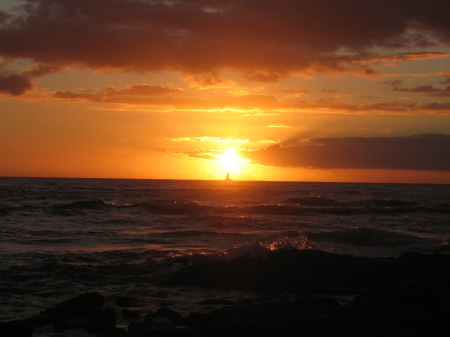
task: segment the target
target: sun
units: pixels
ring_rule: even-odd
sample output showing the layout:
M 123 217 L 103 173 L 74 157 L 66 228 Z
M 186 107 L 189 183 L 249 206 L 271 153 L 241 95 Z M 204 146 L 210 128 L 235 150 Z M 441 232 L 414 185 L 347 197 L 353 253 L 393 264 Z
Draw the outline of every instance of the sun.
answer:
M 235 173 L 239 173 L 241 166 L 245 163 L 245 159 L 244 159 L 240 157 L 236 154 L 236 150 L 231 149 L 227 149 L 224 154 L 218 156 L 218 161 L 219 159 L 220 165 L 226 170 L 224 171 Z

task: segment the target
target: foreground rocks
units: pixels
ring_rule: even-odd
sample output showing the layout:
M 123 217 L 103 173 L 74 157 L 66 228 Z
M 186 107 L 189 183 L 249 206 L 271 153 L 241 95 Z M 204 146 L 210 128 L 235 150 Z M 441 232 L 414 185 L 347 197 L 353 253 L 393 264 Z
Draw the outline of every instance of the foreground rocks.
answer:
M 101 336 L 247 336 L 251 335 L 270 336 L 448 336 L 448 322 L 450 318 L 450 256 L 446 254 L 427 255 L 411 253 L 405 254 L 396 259 L 377 259 L 343 256 L 316 251 L 278 250 L 264 259 L 245 256 L 229 261 L 219 261 L 187 266 L 159 282 L 168 286 L 186 284 L 202 287 L 215 287 L 243 289 L 265 295 L 258 300 L 248 300 L 237 303 L 220 299 L 211 299 L 204 304 L 215 303 L 223 306 L 206 314 L 193 312 L 183 315 L 167 307 L 161 307 L 156 312 L 141 313 L 128 309 L 133 307 L 133 300 L 125 297 L 117 298 L 115 304 L 125 309 L 119 314 L 130 322 L 125 330 L 116 327 L 117 312 L 112 308 L 105 306 L 103 296 L 98 293 L 90 293 L 77 296 L 41 312 L 37 317 L 0 323 L 0 337 L 27 337 L 33 335 L 33 331 L 43 326 L 51 326 L 63 336 L 66 330 L 79 329 L 91 334 Z M 338 295 L 353 295 L 352 300 L 346 303 L 337 302 Z
M 174 273 L 168 278 L 160 281 L 164 285 L 186 284 L 207 287 L 231 287 L 242 290 L 261 292 L 267 294 L 276 294 L 284 291 L 295 292 L 305 295 L 318 293 L 335 294 L 354 294 L 372 284 L 374 280 L 392 269 L 395 262 L 391 260 L 332 254 L 315 250 L 307 250 L 281 249 L 269 253 L 266 259 L 260 258 L 251 258 L 248 254 L 229 261 L 215 261 L 188 266 Z

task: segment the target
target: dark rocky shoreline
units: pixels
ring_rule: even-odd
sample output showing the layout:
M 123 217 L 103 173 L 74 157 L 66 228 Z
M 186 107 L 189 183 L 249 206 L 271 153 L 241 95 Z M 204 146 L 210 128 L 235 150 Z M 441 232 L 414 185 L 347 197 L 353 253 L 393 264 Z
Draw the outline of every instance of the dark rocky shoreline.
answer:
M 416 253 L 406 253 L 397 258 L 369 258 L 332 254 L 314 250 L 303 250 L 281 249 L 270 253 L 266 258 L 252 258 L 247 255 L 228 261 L 216 261 L 186 266 L 164 278 L 155 279 L 156 283 L 169 287 L 177 285 L 192 285 L 200 287 L 241 289 L 261 295 L 258 300 L 245 300 L 240 303 L 211 298 L 209 302 L 223 306 L 206 314 L 193 312 L 184 316 L 164 305 L 154 312 L 143 313 L 133 310 L 133 298 L 117 297 L 114 307 L 104 306 L 104 297 L 98 293 L 89 293 L 77 296 L 44 310 L 34 317 L 0 323 L 0 336 L 5 337 L 33 336 L 33 332 L 43 328 L 52 329 L 63 335 L 65 331 L 85 333 L 103 336 L 241 336 L 247 335 L 276 336 L 447 336 L 450 316 L 450 256 L 441 252 L 428 255 Z M 129 323 L 127 328 L 116 328 L 118 314 Z M 336 295 L 351 295 L 353 299 L 348 303 L 341 303 L 336 299 Z

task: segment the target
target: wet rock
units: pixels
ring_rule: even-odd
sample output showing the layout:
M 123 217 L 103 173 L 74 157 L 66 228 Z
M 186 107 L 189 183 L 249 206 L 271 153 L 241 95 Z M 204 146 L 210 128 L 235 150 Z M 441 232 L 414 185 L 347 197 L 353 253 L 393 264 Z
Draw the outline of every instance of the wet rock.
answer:
M 208 299 L 210 300 L 206 300 L 198 302 L 198 304 L 207 305 L 235 305 L 239 304 L 237 302 L 224 299 Z
M 132 298 L 127 297 L 123 296 L 118 296 L 120 297 L 117 297 L 114 304 L 120 307 L 128 308 L 132 307 L 136 307 L 140 305 L 139 304 L 138 301 Z
M 201 326 L 206 324 L 204 323 L 208 321 L 207 317 L 208 318 L 207 314 L 195 312 L 193 312 L 188 314 L 184 321 L 185 321 L 186 324 L 192 326 Z
M 144 316 L 144 322 L 148 325 L 150 326 L 154 324 L 155 318 L 156 315 L 154 313 L 150 313 Z
M 316 296 L 307 296 L 294 301 L 294 310 L 300 314 L 312 316 L 331 315 L 339 313 L 342 309 L 342 305 L 334 299 L 326 297 Z
M 96 292 L 80 295 L 65 301 L 57 305 L 56 309 L 58 316 L 74 316 L 87 317 L 102 307 L 104 303 L 104 299 L 102 295 Z
M 188 326 L 194 327 L 203 331 L 205 331 L 217 333 L 230 325 L 234 319 L 234 315 L 229 313 L 222 310 L 214 310 L 208 314 L 198 313 L 195 312 L 191 313 L 185 318 L 184 323 Z
M 128 319 L 135 319 L 140 317 L 141 316 L 140 312 L 127 309 L 125 309 L 121 312 L 121 316 Z
M 266 259 L 258 258 L 251 258 L 248 254 L 230 261 L 216 261 L 187 266 L 171 274 L 164 284 L 168 285 L 179 284 L 188 284 L 209 287 L 232 287 L 239 290 L 254 291 L 273 294 L 285 291 L 298 292 L 303 295 L 319 293 L 334 294 L 350 294 L 355 293 L 367 287 L 384 266 L 383 261 L 363 257 L 345 256 L 313 250 L 280 249 L 269 253 Z
M 116 329 L 112 331 L 102 335 L 102 337 L 124 337 L 128 336 L 127 333 L 127 331 L 123 328 L 116 328 Z
M 199 333 L 199 331 L 192 330 L 191 328 L 187 327 L 172 327 L 174 328 L 170 328 L 163 331 L 154 331 L 154 336 L 175 337 L 198 337 L 203 335 Z
M 15 321 L 1 322 L 0 323 L 0 336 L 5 337 L 31 337 L 33 333 L 34 329 L 33 325 L 32 325 L 28 322 L 24 320 L 13 320 Z
M 401 299 L 404 303 L 405 306 L 418 306 L 426 308 L 432 308 L 436 309 L 441 308 L 449 304 L 449 299 L 447 290 L 438 280 L 430 278 L 416 278 L 408 281 L 401 285 L 399 290 L 401 295 Z
M 173 302 L 162 301 L 157 304 L 161 307 L 164 307 L 173 305 Z
M 188 260 L 184 257 L 180 257 L 178 258 L 174 258 L 173 261 L 174 265 L 176 263 L 182 264 L 180 265 L 187 266 L 188 264 Z
M 146 322 L 141 322 L 131 321 L 128 327 L 128 335 L 133 336 L 139 336 L 151 334 L 150 333 L 152 329 L 152 326 L 147 324 Z
M 251 258 L 249 254 L 246 254 L 243 256 L 232 259 L 228 264 L 227 269 L 230 281 L 234 284 L 237 284 L 238 286 L 251 285 L 255 282 L 255 277 L 264 266 L 264 259 L 261 257 Z
M 156 315 L 166 318 L 173 322 L 179 321 L 181 318 L 181 314 L 169 308 L 164 307 L 160 307 L 156 312 Z
M 265 295 L 256 299 L 239 302 L 231 302 L 224 300 L 212 300 L 202 303 L 224 306 L 207 314 L 193 312 L 185 317 L 165 306 L 139 319 L 137 311 L 124 309 L 121 316 L 133 319 L 126 332 L 115 327 L 116 312 L 112 309 L 102 309 L 103 297 L 97 293 L 81 295 L 64 302 L 52 309 L 45 310 L 35 318 L 24 321 L 0 323 L 0 337 L 31 336 L 33 326 L 55 323 L 55 329 L 65 330 L 75 327 L 76 319 L 90 332 L 107 337 L 136 336 L 144 337 L 151 336 L 262 336 L 293 335 L 306 337 L 341 336 L 351 337 L 368 336 L 390 336 L 394 337 L 419 336 L 447 336 L 450 313 L 450 256 L 446 254 L 425 254 L 407 253 L 396 259 L 363 258 L 326 253 L 312 250 L 300 251 L 289 249 L 281 249 L 268 254 L 267 259 L 256 259 L 246 255 L 230 261 L 219 261 L 189 266 L 172 275 L 171 284 L 175 282 L 244 289 Z M 342 294 L 356 296 L 350 304 L 343 305 L 324 294 Z M 116 305 L 125 307 L 133 303 L 132 298 L 116 298 Z
M 115 310 L 111 308 L 103 308 L 97 310 L 90 315 L 87 322 L 86 331 L 97 334 L 101 334 L 101 335 L 109 333 L 115 331 L 116 317 L 117 316 Z
M 228 261 L 210 261 L 205 263 L 190 265 L 185 268 L 181 269 L 170 275 L 170 278 L 165 281 L 165 285 L 180 284 L 190 284 L 207 287 L 225 287 L 230 284 L 227 272 Z
M 313 250 L 306 250 L 280 249 L 269 254 L 260 272 L 255 279 L 254 284 L 254 288 L 261 291 L 275 293 L 280 293 L 284 291 L 295 292 L 304 295 L 319 293 L 334 294 L 351 294 L 367 286 L 373 276 L 371 270 L 376 261 L 368 258 L 361 258 L 357 257 L 340 255 Z
M 72 326 L 68 323 L 65 321 L 61 319 L 56 319 L 53 326 L 55 331 L 64 331 L 70 329 Z
M 58 315 L 58 311 L 54 308 L 49 308 L 44 310 L 40 311 L 38 315 L 29 319 L 32 325 L 37 326 L 43 326 L 55 323 L 56 320 L 60 319 Z

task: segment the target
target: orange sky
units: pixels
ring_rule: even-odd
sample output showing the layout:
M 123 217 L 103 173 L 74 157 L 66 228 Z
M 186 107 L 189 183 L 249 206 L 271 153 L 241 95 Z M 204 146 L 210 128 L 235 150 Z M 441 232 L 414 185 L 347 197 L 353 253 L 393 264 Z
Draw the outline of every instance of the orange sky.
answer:
M 41 176 L 186 179 L 223 179 L 227 169 L 218 158 L 229 148 L 245 159 L 232 172 L 233 179 L 450 183 L 450 3 L 446 0 L 325 0 L 321 1 L 267 0 L 95 0 L 44 0 L 14 1 L 2 0 L 0 7 L 0 176 Z

